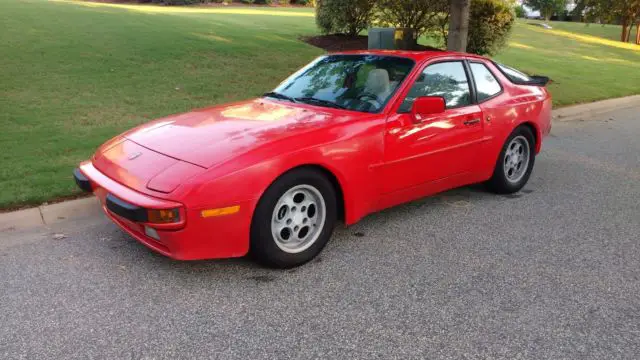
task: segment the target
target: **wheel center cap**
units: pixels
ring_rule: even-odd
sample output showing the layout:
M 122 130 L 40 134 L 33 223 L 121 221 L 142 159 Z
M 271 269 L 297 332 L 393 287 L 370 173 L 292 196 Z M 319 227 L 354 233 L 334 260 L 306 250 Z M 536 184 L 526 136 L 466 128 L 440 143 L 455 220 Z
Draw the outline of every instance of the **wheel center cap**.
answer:
M 297 225 L 301 225 L 302 224 L 305 217 L 305 213 L 301 212 L 303 211 L 299 211 L 295 213 L 292 219 L 293 223 Z

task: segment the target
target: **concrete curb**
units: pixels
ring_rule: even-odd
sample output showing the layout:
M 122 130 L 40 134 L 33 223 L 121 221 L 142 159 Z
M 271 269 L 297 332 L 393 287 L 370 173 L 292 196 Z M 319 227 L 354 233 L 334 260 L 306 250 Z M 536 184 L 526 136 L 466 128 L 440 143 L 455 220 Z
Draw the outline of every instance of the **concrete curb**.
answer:
M 47 226 L 70 220 L 76 220 L 98 216 L 102 213 L 101 206 L 97 198 L 92 196 L 92 197 L 73 200 L 52 204 L 44 205 L 34 208 L 5 213 L 0 214 L 0 235 L 4 232 Z
M 632 96 L 624 97 L 584 104 L 569 106 L 554 110 L 552 117 L 554 121 L 568 121 L 583 120 L 586 118 L 592 118 L 595 116 L 614 110 L 636 107 L 640 107 L 640 95 L 636 95 Z
M 53 204 L 38 206 L 40 207 L 0 214 L 0 235 L 5 232 L 52 225 L 61 222 L 71 220 L 78 220 L 97 216 L 101 216 L 102 212 L 100 202 L 94 197 L 90 197 Z M 628 108 L 636 106 L 640 107 L 640 95 L 632 96 L 561 108 L 553 111 L 553 121 L 570 121 L 581 120 L 616 109 Z

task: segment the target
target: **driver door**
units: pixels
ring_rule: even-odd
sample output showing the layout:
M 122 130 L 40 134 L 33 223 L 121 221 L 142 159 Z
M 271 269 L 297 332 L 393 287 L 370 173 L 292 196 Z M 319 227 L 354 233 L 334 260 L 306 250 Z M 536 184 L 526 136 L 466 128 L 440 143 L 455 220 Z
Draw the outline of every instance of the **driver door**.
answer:
M 385 148 L 382 179 L 383 179 L 382 192 L 386 194 L 409 189 L 458 175 L 473 172 L 478 163 L 483 133 L 483 120 L 481 108 L 474 103 L 472 86 L 466 65 L 463 60 L 450 60 L 427 64 L 412 86 L 396 113 L 388 118 L 385 136 Z M 446 107 L 444 112 L 425 116 L 412 116 L 411 111 L 414 99 L 421 96 L 438 96 L 444 98 Z

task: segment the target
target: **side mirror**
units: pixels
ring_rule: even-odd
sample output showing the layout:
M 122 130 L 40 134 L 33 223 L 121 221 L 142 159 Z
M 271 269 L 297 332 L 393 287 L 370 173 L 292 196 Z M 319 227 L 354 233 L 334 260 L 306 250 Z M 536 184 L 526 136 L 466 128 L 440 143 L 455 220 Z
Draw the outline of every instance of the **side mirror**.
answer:
M 411 113 L 417 122 L 421 121 L 423 117 L 444 112 L 446 107 L 444 98 L 440 97 L 432 96 L 423 96 L 415 99 L 412 108 Z

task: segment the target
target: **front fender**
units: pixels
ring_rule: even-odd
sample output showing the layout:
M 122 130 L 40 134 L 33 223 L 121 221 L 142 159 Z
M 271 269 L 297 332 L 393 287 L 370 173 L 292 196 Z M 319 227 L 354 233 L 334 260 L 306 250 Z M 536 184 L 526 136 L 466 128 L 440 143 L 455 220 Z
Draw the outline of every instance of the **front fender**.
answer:
M 254 207 L 267 188 L 283 174 L 295 168 L 303 166 L 317 166 L 330 173 L 339 185 L 344 199 L 345 220 L 346 224 L 352 224 L 373 210 L 380 192 L 380 184 L 372 169 L 374 164 L 382 162 L 383 143 L 382 130 L 384 122 L 380 121 L 378 126 L 366 126 L 369 124 L 359 124 L 360 131 L 343 131 L 349 135 L 332 142 L 317 146 L 305 147 L 265 159 L 266 154 L 273 154 L 272 150 L 256 154 L 249 153 L 220 166 L 212 169 L 181 186 L 181 192 L 177 195 L 188 208 L 203 209 L 232 206 L 240 202 L 251 202 Z

